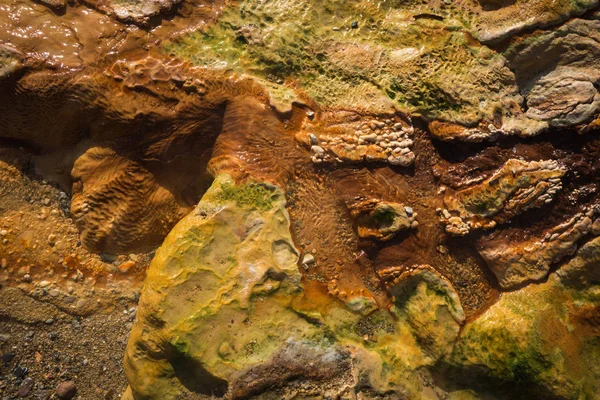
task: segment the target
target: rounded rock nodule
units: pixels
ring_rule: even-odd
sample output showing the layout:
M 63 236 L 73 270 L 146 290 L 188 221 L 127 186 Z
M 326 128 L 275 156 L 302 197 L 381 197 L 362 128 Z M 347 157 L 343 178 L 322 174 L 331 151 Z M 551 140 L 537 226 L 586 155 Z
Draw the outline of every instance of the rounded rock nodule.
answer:
M 77 391 L 76 385 L 71 381 L 66 381 L 68 382 L 63 382 L 58 385 L 56 389 L 56 394 L 60 400 L 68 400 L 72 399 L 75 395 Z

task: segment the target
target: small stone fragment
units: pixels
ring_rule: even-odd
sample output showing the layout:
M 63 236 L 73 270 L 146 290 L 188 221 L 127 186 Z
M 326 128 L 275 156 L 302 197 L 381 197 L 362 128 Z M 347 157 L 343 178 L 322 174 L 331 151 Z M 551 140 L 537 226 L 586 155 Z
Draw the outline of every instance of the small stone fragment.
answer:
M 33 379 L 28 377 L 24 379 L 19 387 L 18 392 L 18 396 L 21 397 L 27 397 L 33 388 L 34 384 L 34 380 Z
M 312 265 L 315 263 L 315 258 L 311 253 L 307 253 L 303 256 L 302 263 L 305 267 Z
M 51 392 L 47 390 L 43 390 L 39 389 L 41 390 L 36 390 L 33 395 L 33 398 L 37 400 L 48 400 L 50 397 Z
M 5 365 L 9 363 L 14 359 L 15 355 L 12 353 L 4 353 L 2 356 L 2 361 Z
M 69 400 L 73 398 L 75 396 L 77 389 L 73 381 L 66 381 L 68 382 L 63 382 L 58 385 L 56 389 L 56 394 L 60 400 Z
M 126 261 L 122 263 L 117 267 L 120 273 L 128 273 L 136 264 L 135 262 L 130 260 L 131 261 Z
M 29 368 L 18 365 L 13 371 L 13 375 L 17 378 L 20 378 L 25 376 L 27 373 Z

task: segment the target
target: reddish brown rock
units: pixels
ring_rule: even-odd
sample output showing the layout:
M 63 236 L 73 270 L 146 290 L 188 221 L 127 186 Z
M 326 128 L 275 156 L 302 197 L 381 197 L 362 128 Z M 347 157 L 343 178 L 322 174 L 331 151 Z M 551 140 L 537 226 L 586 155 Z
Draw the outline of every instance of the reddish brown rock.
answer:
M 72 381 L 66 381 L 68 382 L 63 382 L 58 385 L 56 389 L 56 394 L 60 400 L 68 400 L 72 399 L 75 395 L 77 391 L 76 384 Z

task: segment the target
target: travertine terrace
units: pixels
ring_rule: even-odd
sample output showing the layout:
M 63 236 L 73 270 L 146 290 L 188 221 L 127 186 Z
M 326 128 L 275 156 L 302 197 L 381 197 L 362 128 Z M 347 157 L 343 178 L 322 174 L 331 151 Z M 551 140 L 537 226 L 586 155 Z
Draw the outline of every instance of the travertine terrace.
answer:
M 600 399 L 600 4 L 595 0 L 294 0 L 88 0 L 4 0 L 0 6 L 0 398 L 154 400 L 199 399 Z

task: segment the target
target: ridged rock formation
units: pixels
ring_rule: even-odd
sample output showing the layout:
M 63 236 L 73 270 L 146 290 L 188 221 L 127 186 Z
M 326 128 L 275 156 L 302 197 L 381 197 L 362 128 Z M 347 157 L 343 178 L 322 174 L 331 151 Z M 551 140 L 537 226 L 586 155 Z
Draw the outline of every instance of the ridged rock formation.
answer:
M 554 196 L 562 188 L 561 177 L 567 172 L 556 161 L 528 162 L 512 159 L 504 164 L 501 169 L 486 180 L 472 187 L 461 190 L 455 193 L 447 192 L 444 202 L 446 208 L 439 210 L 447 232 L 456 235 L 466 235 L 473 229 L 491 229 L 528 209 L 539 207 L 552 201 Z
M 542 237 L 534 237 L 518 243 L 490 243 L 482 247 L 480 254 L 497 277 L 500 285 L 507 289 L 514 288 L 531 281 L 536 281 L 546 278 L 552 265 L 575 253 L 578 242 L 589 234 L 596 236 L 600 235 L 600 206 L 594 205 L 570 219 L 552 228 Z
M 392 165 L 409 166 L 414 161 L 415 155 L 411 150 L 413 143 L 413 129 L 409 120 L 406 116 L 398 115 L 381 116 L 380 119 L 374 118 L 369 119 L 350 112 L 331 113 L 326 117 L 332 124 L 324 129 L 315 124 L 310 123 L 312 118 L 307 119 L 308 125 L 297 135 L 297 139 L 310 147 L 312 155 L 311 160 L 317 164 L 323 163 L 362 162 L 386 162 Z M 311 115 L 315 115 L 311 110 Z
M 0 350 L 7 363 L 0 387 L 9 399 L 39 389 L 65 378 L 76 380 L 79 398 L 112 397 L 126 386 L 120 361 L 110 363 L 94 352 L 73 354 L 70 347 L 95 349 L 95 337 L 112 337 L 111 358 L 121 360 L 125 333 L 115 340 L 114 326 L 131 331 L 125 357 L 127 400 L 286 398 L 391 399 L 597 399 L 600 388 L 598 271 L 600 224 L 600 5 L 597 0 L 452 0 L 401 1 L 335 0 L 212 1 L 196 0 L 8 0 L 0 4 L 0 312 Z M 71 333 L 62 324 L 86 327 L 99 309 L 109 317 L 90 331 Z M 110 391 L 96 387 L 96 378 L 109 379 Z M 111 370 L 94 377 L 100 365 Z
M 387 284 L 395 303 L 390 311 L 356 312 L 352 302 L 346 306 L 322 293 L 316 293 L 303 283 L 297 266 L 298 252 L 291 239 L 283 192 L 273 185 L 256 183 L 235 184 L 229 176 L 220 175 L 192 213 L 186 217 L 174 228 L 158 251 L 148 271 L 138 320 L 130 337 L 126 358 L 126 371 L 130 384 L 125 399 L 154 397 L 167 400 L 184 397 L 193 398 L 193 392 L 236 399 L 254 396 L 332 396 L 422 396 L 427 393 L 426 382 L 414 369 L 432 364 L 450 349 L 464 320 L 462 308 L 453 287 L 428 266 L 421 266 L 408 273 L 405 279 L 390 280 Z M 436 324 L 443 324 L 444 330 L 435 328 Z
M 418 226 L 417 216 L 411 208 L 398 203 L 387 203 L 372 199 L 366 199 L 356 198 L 353 202 L 349 204 L 349 210 L 356 223 L 358 236 L 361 238 L 385 241 L 389 240 L 401 231 L 405 231 Z

